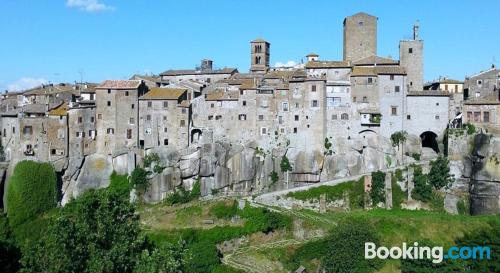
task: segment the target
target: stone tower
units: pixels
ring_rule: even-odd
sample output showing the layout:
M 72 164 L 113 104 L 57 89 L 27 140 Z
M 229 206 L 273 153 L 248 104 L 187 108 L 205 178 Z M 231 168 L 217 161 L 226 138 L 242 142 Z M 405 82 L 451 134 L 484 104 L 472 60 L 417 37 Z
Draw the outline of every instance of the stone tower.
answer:
M 354 61 L 377 54 L 377 17 L 365 13 L 361 12 L 345 18 L 343 24 L 344 28 L 343 47 L 343 59 L 346 61 Z
M 408 40 L 401 40 L 399 45 L 400 53 L 400 65 L 406 69 L 407 75 L 407 85 L 409 91 L 423 91 L 423 41 L 419 37 L 419 22 L 417 21 L 413 28 L 413 38 Z
M 251 63 L 250 72 L 257 73 L 265 73 L 269 69 L 270 55 L 270 43 L 262 39 L 258 39 L 251 41 Z

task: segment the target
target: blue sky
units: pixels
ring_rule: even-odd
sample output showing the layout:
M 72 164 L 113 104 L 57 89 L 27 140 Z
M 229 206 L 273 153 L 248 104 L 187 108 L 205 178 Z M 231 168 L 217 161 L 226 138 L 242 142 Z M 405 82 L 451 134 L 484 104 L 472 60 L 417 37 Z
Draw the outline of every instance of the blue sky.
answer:
M 203 1 L 91 0 L 2 0 L 0 4 L 2 12 L 0 19 L 0 90 L 21 88 L 41 82 L 72 82 L 80 79 L 81 73 L 84 80 L 96 82 L 111 78 L 124 79 L 135 73 L 153 72 L 158 73 L 171 68 L 194 68 L 202 58 L 212 58 L 216 67 L 236 67 L 243 72 L 249 69 L 249 41 L 259 36 L 271 42 L 271 63 L 294 61 L 299 62 L 310 51 L 320 54 L 321 59 L 338 60 L 342 59 L 342 22 L 345 16 L 364 11 L 378 17 L 378 55 L 398 58 L 398 41 L 410 37 L 413 23 L 418 19 L 421 27 L 420 37 L 425 40 L 425 79 L 430 80 L 444 75 L 459 79 L 489 67 L 492 63 L 500 61 L 500 40 L 499 29 L 500 1 L 430 1 L 424 0 L 402 1 L 344 1 L 224 0 Z

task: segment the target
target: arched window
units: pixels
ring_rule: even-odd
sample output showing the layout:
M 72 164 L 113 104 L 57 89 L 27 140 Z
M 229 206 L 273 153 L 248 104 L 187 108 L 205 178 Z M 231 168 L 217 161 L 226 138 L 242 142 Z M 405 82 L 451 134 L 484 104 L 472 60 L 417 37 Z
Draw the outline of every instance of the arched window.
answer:
M 342 115 L 341 113 L 341 120 L 348 120 L 349 118 L 347 113 L 343 113 Z
M 255 58 L 255 64 L 260 64 L 261 62 L 261 58 L 262 57 L 258 56 L 256 57 Z

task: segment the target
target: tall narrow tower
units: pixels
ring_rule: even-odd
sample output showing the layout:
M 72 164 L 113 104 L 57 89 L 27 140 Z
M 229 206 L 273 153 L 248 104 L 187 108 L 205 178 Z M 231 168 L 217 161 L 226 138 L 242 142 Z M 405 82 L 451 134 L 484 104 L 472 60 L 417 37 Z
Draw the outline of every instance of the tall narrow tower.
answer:
M 343 59 L 347 61 L 355 61 L 363 58 L 372 56 L 377 54 L 377 22 L 378 18 L 363 12 L 361 12 L 345 18 L 343 24 L 344 29 L 343 46 Z
M 252 41 L 251 42 L 251 63 L 250 72 L 257 73 L 263 73 L 267 72 L 269 68 L 270 56 L 270 43 L 262 39 L 257 39 Z
M 419 37 L 419 22 L 417 21 L 413 27 L 413 39 L 405 40 L 401 40 L 399 45 L 400 53 L 400 65 L 406 69 L 407 75 L 407 83 L 409 91 L 423 91 L 423 41 Z

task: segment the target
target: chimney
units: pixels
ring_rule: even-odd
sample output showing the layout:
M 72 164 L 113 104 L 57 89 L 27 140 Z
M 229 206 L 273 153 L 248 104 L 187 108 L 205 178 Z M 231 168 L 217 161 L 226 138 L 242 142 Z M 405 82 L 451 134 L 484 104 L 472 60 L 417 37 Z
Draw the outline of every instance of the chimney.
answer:
M 417 20 L 414 25 L 413 28 L 413 40 L 417 40 L 419 35 L 419 20 Z

